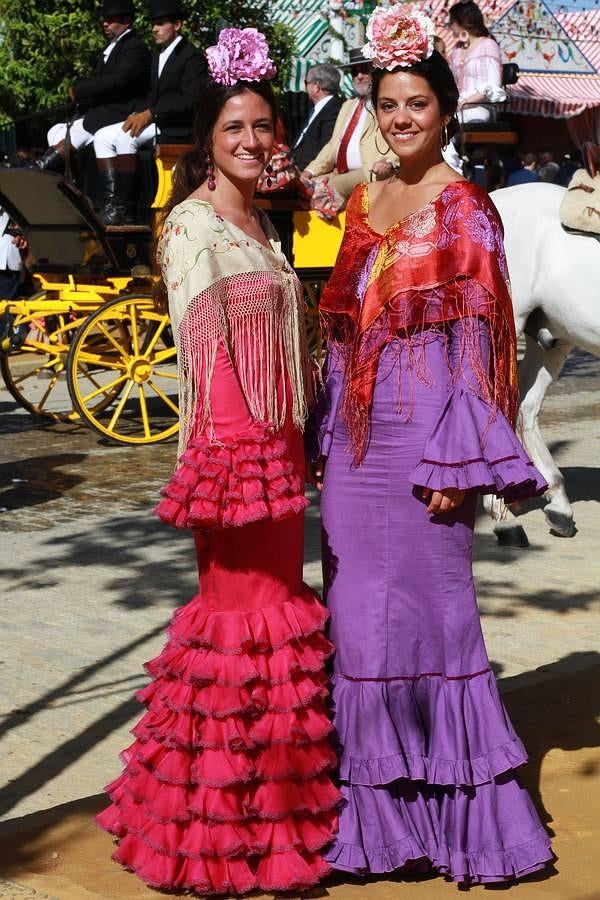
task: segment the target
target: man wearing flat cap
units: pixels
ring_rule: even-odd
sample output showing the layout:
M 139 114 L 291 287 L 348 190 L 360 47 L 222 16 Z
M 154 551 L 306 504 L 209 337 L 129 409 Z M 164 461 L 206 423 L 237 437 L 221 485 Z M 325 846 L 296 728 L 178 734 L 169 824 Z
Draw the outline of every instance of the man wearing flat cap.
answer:
M 59 123 L 51 128 L 48 133 L 49 149 L 38 162 L 39 168 L 61 171 L 64 163 L 65 145 L 68 130 L 70 148 L 76 150 L 91 143 L 95 132 L 106 125 L 121 121 L 134 109 L 135 98 L 146 92 L 149 84 L 150 51 L 132 28 L 134 12 L 132 0 L 104 0 L 102 7 L 103 31 L 109 42 L 97 59 L 93 75 L 89 78 L 76 82 L 69 90 L 69 96 L 83 114 L 77 117 L 68 129 L 65 123 Z
M 349 51 L 349 63 L 342 67 L 350 70 L 355 97 L 344 102 L 337 116 L 332 136 L 315 158 L 307 166 L 304 173 L 308 178 L 326 178 L 344 200 L 348 199 L 355 186 L 362 181 L 369 181 L 374 176 L 388 176 L 397 159 L 387 146 L 379 130 L 370 99 L 371 83 L 371 66 L 358 47 Z
M 182 142 L 191 141 L 194 114 L 207 68 L 203 54 L 181 35 L 183 12 L 178 0 L 151 0 L 149 9 L 153 36 L 158 49 L 151 61 L 150 90 L 135 100 L 134 109 L 126 118 L 98 130 L 94 136 L 94 148 L 104 189 L 104 221 L 109 225 L 132 224 L 136 188 L 137 152 L 141 146 L 155 141 L 159 135 L 162 141 Z

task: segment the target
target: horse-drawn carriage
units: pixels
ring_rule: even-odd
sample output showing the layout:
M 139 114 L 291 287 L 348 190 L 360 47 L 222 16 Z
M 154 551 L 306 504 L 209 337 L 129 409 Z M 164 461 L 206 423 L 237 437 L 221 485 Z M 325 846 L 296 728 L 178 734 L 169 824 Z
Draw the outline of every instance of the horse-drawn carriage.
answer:
M 89 199 L 65 177 L 33 169 L 0 169 L 0 203 L 25 233 L 34 262 L 34 277 L 40 289 L 30 296 L 0 303 L 2 329 L 1 372 L 9 392 L 30 412 L 57 420 L 81 420 L 109 440 L 132 444 L 157 442 L 173 436 L 178 428 L 177 380 L 175 352 L 168 314 L 158 312 L 153 303 L 151 261 L 153 236 L 151 225 L 104 227 Z M 304 285 L 309 336 L 314 352 L 319 354 L 318 301 L 320 289 L 337 252 L 342 230 L 340 223 L 326 224 L 284 194 L 259 199 L 275 223 Z M 170 188 L 171 169 L 183 146 L 161 145 L 155 155 L 157 185 L 152 206 L 155 212 L 164 205 Z

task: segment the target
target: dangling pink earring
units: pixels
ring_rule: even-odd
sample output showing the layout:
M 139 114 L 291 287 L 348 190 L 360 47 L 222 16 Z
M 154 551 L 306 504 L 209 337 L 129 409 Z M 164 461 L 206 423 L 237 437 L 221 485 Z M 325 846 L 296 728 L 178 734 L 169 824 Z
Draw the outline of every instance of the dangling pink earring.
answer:
M 216 189 L 215 172 L 212 157 L 209 150 L 206 150 L 205 159 L 205 164 L 206 178 L 207 186 L 210 191 L 214 191 Z
M 273 182 L 272 176 L 273 174 L 273 168 L 270 162 L 265 166 L 266 179 L 266 183 L 267 187 L 271 186 Z

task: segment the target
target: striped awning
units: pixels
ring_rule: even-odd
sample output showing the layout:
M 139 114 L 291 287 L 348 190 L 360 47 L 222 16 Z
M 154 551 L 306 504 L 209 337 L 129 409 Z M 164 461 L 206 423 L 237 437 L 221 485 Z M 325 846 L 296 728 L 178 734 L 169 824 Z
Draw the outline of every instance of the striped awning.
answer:
M 600 77 L 593 76 L 542 75 L 522 74 L 517 83 L 508 88 L 508 101 L 507 106 L 510 111 L 519 114 L 536 115 L 549 118 L 568 118 L 578 115 L 588 108 L 600 106 Z
M 556 18 L 573 40 L 577 42 L 582 51 L 600 74 L 600 9 L 594 10 L 590 9 L 576 12 L 557 13 Z
M 328 24 L 326 19 L 321 13 L 323 6 L 322 0 L 276 0 L 273 6 L 271 14 L 273 21 L 285 24 L 294 32 L 296 43 L 296 56 L 293 61 L 290 90 L 302 90 L 306 71 L 315 60 L 311 60 L 310 51 L 328 30 Z
M 274 0 L 271 13 L 271 17 L 274 22 L 280 22 L 291 28 L 294 33 L 296 41 L 296 55 L 292 61 L 292 71 L 287 90 L 300 91 L 304 89 L 304 81 L 308 68 L 320 62 L 326 62 L 330 60 L 331 37 L 328 18 L 328 5 L 326 0 Z M 344 23 L 345 39 L 354 47 L 358 43 L 354 35 L 358 26 Z

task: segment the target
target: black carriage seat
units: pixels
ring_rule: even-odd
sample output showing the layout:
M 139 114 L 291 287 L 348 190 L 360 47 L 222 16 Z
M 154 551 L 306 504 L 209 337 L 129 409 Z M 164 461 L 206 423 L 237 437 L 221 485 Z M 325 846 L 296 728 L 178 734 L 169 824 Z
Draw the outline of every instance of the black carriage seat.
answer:
M 470 144 L 502 144 L 506 145 L 518 143 L 519 137 L 517 133 L 509 122 L 500 118 L 501 113 L 505 111 L 506 101 L 495 103 L 482 101 L 471 104 L 465 104 L 465 108 L 472 107 L 484 107 L 490 111 L 490 120 L 483 122 L 474 121 L 462 124 L 460 132 L 460 138 L 463 148 Z M 514 63 L 504 63 L 502 67 L 502 80 L 503 86 L 514 84 L 519 80 L 519 66 Z
M 90 201 L 74 184 L 56 173 L 34 169 L 7 169 L 0 169 L 0 203 L 26 235 L 36 271 L 43 273 L 80 274 L 103 277 L 131 274 L 133 267 L 149 267 L 151 237 L 149 225 L 117 230 L 113 235 L 104 227 Z

